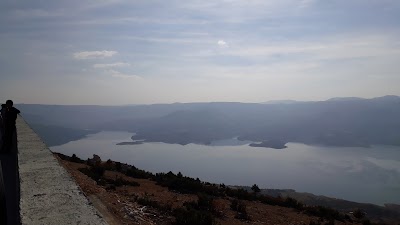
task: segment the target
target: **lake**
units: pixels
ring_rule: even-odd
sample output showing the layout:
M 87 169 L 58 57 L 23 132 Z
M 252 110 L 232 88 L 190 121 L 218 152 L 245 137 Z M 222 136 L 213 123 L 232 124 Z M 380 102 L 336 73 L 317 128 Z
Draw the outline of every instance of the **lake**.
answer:
M 146 143 L 138 145 L 116 145 L 117 143 L 131 141 L 132 133 L 103 131 L 99 133 L 90 135 L 83 139 L 75 141 L 59 146 L 51 147 L 51 151 L 70 155 L 75 154 L 82 159 L 92 158 L 93 154 L 97 154 L 104 160 L 110 159 L 121 162 L 130 164 L 142 169 L 153 172 L 181 172 L 185 175 L 214 183 L 223 183 L 229 185 L 244 185 L 249 186 L 256 184 L 261 188 L 294 189 L 299 192 L 306 192 L 359 202 L 379 204 L 390 203 L 400 204 L 400 147 L 390 146 L 373 146 L 369 148 L 349 147 L 332 147 L 312 146 L 296 143 L 288 143 L 286 149 L 255 148 L 248 146 L 246 142 L 231 140 L 218 141 L 211 146 L 192 144 L 184 146 L 175 144 L 155 143 Z

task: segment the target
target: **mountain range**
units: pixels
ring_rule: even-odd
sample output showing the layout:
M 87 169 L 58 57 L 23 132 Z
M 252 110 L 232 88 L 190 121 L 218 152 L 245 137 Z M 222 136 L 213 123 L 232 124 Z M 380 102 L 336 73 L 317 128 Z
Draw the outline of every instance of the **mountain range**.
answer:
M 367 147 L 371 145 L 400 145 L 400 96 L 385 96 L 371 99 L 353 98 L 333 98 L 326 101 L 302 102 L 285 100 L 262 103 L 219 102 L 205 103 L 186 103 L 116 106 L 86 106 L 21 104 L 16 106 L 22 111 L 22 115 L 27 121 L 44 139 L 50 145 L 58 145 L 81 137 L 93 132 L 104 130 L 127 131 L 136 133 L 133 139 L 155 142 L 173 143 L 185 145 L 190 143 L 209 144 L 218 140 L 236 138 L 253 142 L 296 142 L 315 145 L 338 146 L 348 147 L 353 146 Z M 50 136 L 55 133 L 64 133 L 66 129 L 65 139 L 54 141 Z M 78 135 L 70 135 L 76 131 Z

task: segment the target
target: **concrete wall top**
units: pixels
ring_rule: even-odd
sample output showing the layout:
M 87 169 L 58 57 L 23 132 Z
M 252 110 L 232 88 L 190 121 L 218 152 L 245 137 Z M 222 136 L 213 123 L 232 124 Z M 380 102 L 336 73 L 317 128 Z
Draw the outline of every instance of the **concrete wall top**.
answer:
M 103 225 L 107 224 L 99 213 L 90 203 L 68 173 L 58 162 L 47 147 L 40 138 L 28 125 L 20 116 L 17 121 L 19 160 L 19 166 L 21 195 L 21 199 L 20 203 L 22 224 L 31 225 L 57 224 L 61 225 L 66 224 L 79 224 L 84 225 L 88 224 Z

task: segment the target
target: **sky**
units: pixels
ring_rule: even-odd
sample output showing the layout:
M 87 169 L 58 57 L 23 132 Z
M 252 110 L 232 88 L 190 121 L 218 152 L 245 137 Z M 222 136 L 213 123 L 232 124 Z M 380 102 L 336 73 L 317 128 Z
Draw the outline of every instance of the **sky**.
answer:
M 2 0 L 0 4 L 0 102 L 12 98 L 16 103 L 117 105 L 186 102 L 263 102 L 271 100 L 324 100 L 334 97 L 354 96 L 368 98 L 387 95 L 400 95 L 400 1 L 396 0 L 186 0 L 40 0 L 33 1 Z

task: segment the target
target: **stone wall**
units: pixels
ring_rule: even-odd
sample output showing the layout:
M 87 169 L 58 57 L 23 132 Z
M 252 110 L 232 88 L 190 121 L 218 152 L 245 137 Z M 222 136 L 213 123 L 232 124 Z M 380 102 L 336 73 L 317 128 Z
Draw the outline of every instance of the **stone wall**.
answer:
M 17 121 L 19 160 L 20 187 L 21 191 L 20 210 L 22 224 L 31 225 L 58 224 L 56 225 L 69 224 L 92 224 L 98 225 L 107 224 L 99 213 L 90 203 L 68 173 L 58 162 L 47 147 L 40 138 L 20 116 Z

